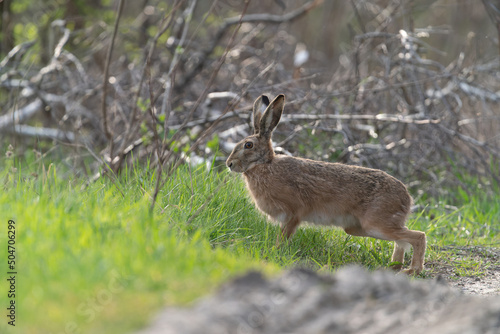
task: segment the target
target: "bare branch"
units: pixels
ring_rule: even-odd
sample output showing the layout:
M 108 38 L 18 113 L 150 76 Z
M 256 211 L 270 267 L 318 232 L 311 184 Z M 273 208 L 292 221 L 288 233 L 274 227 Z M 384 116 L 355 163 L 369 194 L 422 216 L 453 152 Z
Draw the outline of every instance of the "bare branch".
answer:
M 297 120 L 324 120 L 328 119 L 337 120 L 371 120 L 376 121 L 391 122 L 422 125 L 427 124 L 437 124 L 442 120 L 438 119 L 417 119 L 413 117 L 409 116 L 395 115 L 384 114 L 370 115 L 346 115 L 324 114 L 292 114 L 286 115 L 281 116 L 284 121 Z
M 43 104 L 40 99 L 36 99 L 36 100 L 27 105 L 20 109 L 6 115 L 0 116 L 0 131 L 8 127 L 21 122 L 32 117 L 37 112 L 43 109 Z
M 226 19 L 215 35 L 209 48 L 204 51 L 196 65 L 179 83 L 176 88 L 179 91 L 183 89 L 204 67 L 208 59 L 210 54 L 212 54 L 222 38 L 226 33 L 228 29 L 234 25 L 249 22 L 257 22 L 279 24 L 292 21 L 299 18 L 314 8 L 323 3 L 323 0 L 314 0 L 308 2 L 295 10 L 283 15 L 257 14 L 246 15 L 243 17 L 235 17 Z
M 29 41 L 20 44 L 14 47 L 0 63 L 0 69 L 6 68 L 6 67 L 10 61 L 14 58 L 21 58 L 26 52 L 29 49 L 35 45 L 35 41 Z
M 314 0 L 306 3 L 297 9 L 283 15 L 261 14 L 254 14 L 246 15 L 242 18 L 238 17 L 229 18 L 225 20 L 224 24 L 222 29 L 227 29 L 229 26 L 241 23 L 254 22 L 268 23 L 279 24 L 285 22 L 290 22 L 300 17 L 309 11 L 323 3 L 323 0 Z
M 35 127 L 27 125 L 22 124 L 18 124 L 6 129 L 7 132 L 17 134 L 23 136 L 35 137 L 49 139 L 54 139 L 67 142 L 75 142 L 76 136 L 73 132 L 69 131 L 66 132 L 59 129 L 47 128 Z
M 124 0 L 120 0 L 118 10 L 117 16 L 115 21 L 111 43 L 108 50 L 106 60 L 103 79 L 101 110 L 104 124 L 104 131 L 110 145 L 110 156 L 113 156 L 113 136 L 111 132 L 110 128 L 108 124 L 107 107 L 106 101 L 107 95 L 107 88 L 109 72 L 109 66 L 110 64 L 115 41 L 118 29 L 119 22 L 122 14 L 124 4 Z
M 170 103 L 170 96 L 172 88 L 174 84 L 173 73 L 177 67 L 179 59 L 179 56 L 184 45 L 187 35 L 189 24 L 191 20 L 192 15 L 197 3 L 197 0 L 191 0 L 190 4 L 184 13 L 184 25 L 180 41 L 178 46 L 175 50 L 173 59 L 171 61 L 169 70 L 164 79 L 165 84 L 164 87 L 164 92 L 162 105 L 160 114 L 165 115 L 164 124 L 164 138 L 167 138 L 169 117 L 171 112 Z
M 126 122 L 125 135 L 117 151 L 119 153 L 115 156 L 119 159 L 116 164 L 116 169 L 120 168 L 126 154 L 131 151 L 126 149 L 131 141 L 137 134 L 141 122 L 137 121 L 138 103 L 139 99 L 141 96 L 142 87 L 147 73 L 151 65 L 151 59 L 157 45 L 159 38 L 166 32 L 173 22 L 175 17 L 174 15 L 177 10 L 184 1 L 185 0 L 178 0 L 168 15 L 163 18 L 160 25 L 161 27 L 151 42 L 145 62 L 141 72 L 140 80 L 137 86 L 132 109 L 132 114 L 130 118 L 130 122 Z

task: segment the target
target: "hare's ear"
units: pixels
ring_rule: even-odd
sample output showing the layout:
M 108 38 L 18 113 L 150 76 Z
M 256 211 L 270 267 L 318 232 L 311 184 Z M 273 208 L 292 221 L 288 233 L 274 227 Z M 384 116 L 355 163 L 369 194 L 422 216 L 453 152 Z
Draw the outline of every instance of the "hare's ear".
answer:
M 270 137 L 272 132 L 278 124 L 280 120 L 282 113 L 284 105 L 285 97 L 283 94 L 280 94 L 270 103 L 260 121 L 259 130 L 258 134 L 263 137 Z
M 254 134 L 258 134 L 260 129 L 260 124 L 262 116 L 264 112 L 269 105 L 270 102 L 268 97 L 265 95 L 260 95 L 255 101 L 253 107 L 253 118 Z

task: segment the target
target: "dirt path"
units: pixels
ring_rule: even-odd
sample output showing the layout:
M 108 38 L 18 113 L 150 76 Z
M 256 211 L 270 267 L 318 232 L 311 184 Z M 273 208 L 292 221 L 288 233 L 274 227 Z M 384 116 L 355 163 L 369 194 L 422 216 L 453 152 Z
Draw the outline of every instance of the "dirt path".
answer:
M 455 281 L 449 281 L 450 286 L 457 288 L 461 290 L 466 294 L 485 295 L 500 295 L 500 270 L 497 269 L 494 271 L 489 270 L 487 275 L 481 278 L 463 277 Z
M 446 281 L 448 285 L 461 291 L 466 294 L 475 295 L 500 295 L 500 249 L 474 246 L 472 247 L 447 247 L 442 250 L 450 253 L 451 263 L 455 257 L 459 261 L 460 257 L 466 258 L 472 263 L 476 263 L 477 267 L 472 270 L 470 275 L 464 274 L 467 273 L 467 266 L 461 269 L 455 265 L 449 263 L 437 262 L 431 262 L 426 264 L 426 268 L 430 271 L 430 277 L 435 278 L 440 277 Z

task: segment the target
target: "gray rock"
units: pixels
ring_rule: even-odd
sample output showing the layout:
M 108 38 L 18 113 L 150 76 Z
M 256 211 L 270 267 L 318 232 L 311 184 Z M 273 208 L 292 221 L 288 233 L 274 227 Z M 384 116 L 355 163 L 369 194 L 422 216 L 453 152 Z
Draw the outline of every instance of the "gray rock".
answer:
M 161 312 L 150 328 L 143 330 L 139 334 L 168 334 L 172 333 L 199 334 L 240 334 L 315 333 L 358 334 L 368 333 L 401 334 L 433 333 L 446 334 L 500 334 L 500 298 L 485 298 L 463 295 L 437 280 L 429 281 L 410 280 L 404 276 L 385 271 L 369 272 L 359 267 L 347 267 L 340 270 L 333 276 L 323 276 L 307 270 L 294 269 L 273 280 L 266 280 L 260 273 L 251 272 L 226 284 L 213 296 L 205 298 L 190 308 L 169 308 Z

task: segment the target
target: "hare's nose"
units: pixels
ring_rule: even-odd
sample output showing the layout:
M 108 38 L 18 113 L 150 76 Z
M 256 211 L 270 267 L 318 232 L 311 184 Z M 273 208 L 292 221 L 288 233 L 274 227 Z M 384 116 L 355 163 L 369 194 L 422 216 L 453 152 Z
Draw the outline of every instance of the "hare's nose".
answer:
M 231 162 L 227 163 L 227 167 L 231 169 L 233 164 L 234 163 Z

